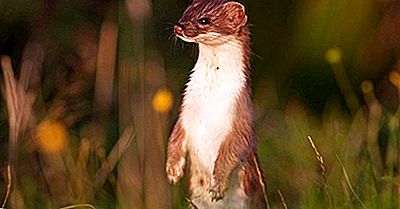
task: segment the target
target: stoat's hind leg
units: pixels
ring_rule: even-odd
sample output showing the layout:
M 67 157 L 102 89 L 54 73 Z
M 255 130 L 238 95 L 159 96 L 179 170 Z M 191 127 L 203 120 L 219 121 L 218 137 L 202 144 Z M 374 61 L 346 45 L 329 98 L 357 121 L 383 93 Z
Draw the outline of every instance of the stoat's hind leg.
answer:
M 223 198 L 228 188 L 230 179 L 233 171 L 240 165 L 243 159 L 249 159 L 254 151 L 253 147 L 248 146 L 252 144 L 247 141 L 253 136 L 244 136 L 239 134 L 235 131 L 234 131 L 227 136 L 225 140 L 222 144 L 219 151 L 214 167 L 211 178 L 209 187 L 212 201 L 217 201 Z

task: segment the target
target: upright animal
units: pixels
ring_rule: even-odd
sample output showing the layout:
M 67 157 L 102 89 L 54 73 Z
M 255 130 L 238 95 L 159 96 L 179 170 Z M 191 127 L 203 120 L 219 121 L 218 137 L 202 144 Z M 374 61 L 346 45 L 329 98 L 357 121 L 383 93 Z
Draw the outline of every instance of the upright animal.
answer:
M 263 190 L 264 183 L 261 171 L 258 166 L 257 147 L 257 139 L 254 129 L 253 121 L 250 82 L 250 58 L 251 54 L 249 32 L 247 25 L 248 19 L 243 5 L 236 2 L 224 0 L 194 0 L 186 10 L 174 28 L 175 35 L 184 41 L 197 43 L 199 48 L 199 55 L 191 74 L 185 90 L 179 116 L 169 139 L 166 168 L 167 176 L 171 183 L 177 183 L 183 176 L 187 154 L 190 162 L 189 197 L 193 208 L 204 209 L 251 209 L 266 208 Z

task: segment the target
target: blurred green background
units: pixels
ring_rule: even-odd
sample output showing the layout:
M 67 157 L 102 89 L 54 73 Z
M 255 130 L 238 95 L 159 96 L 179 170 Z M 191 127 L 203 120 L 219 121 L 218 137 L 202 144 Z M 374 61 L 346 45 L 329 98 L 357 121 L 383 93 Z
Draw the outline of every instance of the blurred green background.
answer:
M 167 184 L 164 168 L 167 139 L 177 117 L 183 89 L 197 55 L 196 46 L 174 38 L 172 27 L 190 1 L 174 0 L 155 1 L 143 0 L 112 1 L 108 0 L 0 0 L 1 101 L 0 106 L 0 169 L 0 199 L 3 207 L 20 209 L 27 208 L 175 208 L 188 208 L 186 178 L 176 187 Z M 261 164 L 265 177 L 270 208 L 369 208 L 373 209 L 400 208 L 400 190 L 399 167 L 400 163 L 399 114 L 400 65 L 398 59 L 400 44 L 400 2 L 395 0 L 271 0 L 243 1 L 249 17 L 249 25 L 252 35 L 252 84 Z

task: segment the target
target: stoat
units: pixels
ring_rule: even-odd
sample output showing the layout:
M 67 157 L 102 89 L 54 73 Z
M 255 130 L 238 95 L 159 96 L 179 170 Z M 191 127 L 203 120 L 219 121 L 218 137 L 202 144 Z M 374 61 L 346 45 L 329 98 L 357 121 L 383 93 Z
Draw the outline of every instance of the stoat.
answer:
M 179 116 L 169 139 L 166 168 L 167 176 L 171 183 L 176 183 L 183 177 L 187 153 L 190 160 L 190 174 L 189 181 L 190 201 L 197 209 L 215 209 L 224 208 L 235 209 L 266 208 L 263 192 L 262 174 L 258 167 L 257 146 L 257 138 L 254 130 L 253 123 L 250 81 L 250 53 L 251 55 L 249 32 L 247 26 L 247 16 L 243 5 L 236 2 L 224 0 L 194 0 L 186 10 L 174 28 L 175 35 L 184 41 L 197 43 L 199 48 L 199 55 L 191 74 L 185 90 Z

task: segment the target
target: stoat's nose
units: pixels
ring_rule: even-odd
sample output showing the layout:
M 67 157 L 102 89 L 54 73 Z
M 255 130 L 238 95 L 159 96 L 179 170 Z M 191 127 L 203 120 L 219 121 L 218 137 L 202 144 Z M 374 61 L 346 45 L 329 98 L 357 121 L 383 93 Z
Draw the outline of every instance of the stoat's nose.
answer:
M 179 25 L 175 25 L 174 28 L 174 33 L 179 36 L 182 36 L 183 34 L 183 27 Z

